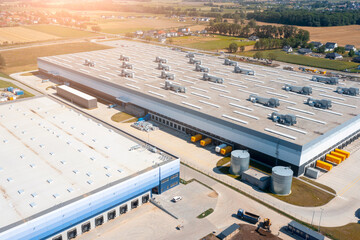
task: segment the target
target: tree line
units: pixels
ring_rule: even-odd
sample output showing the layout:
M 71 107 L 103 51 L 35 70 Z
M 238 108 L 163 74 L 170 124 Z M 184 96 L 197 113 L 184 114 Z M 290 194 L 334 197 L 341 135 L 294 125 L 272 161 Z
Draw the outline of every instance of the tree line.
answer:
M 303 26 L 312 26 L 316 27 L 323 26 L 340 26 L 347 25 L 360 24 L 360 10 L 344 11 L 333 11 L 303 10 L 281 9 L 272 9 L 274 10 L 256 11 L 251 13 L 247 13 L 247 19 L 254 19 L 258 21 L 283 24 Z
M 303 46 L 310 40 L 310 35 L 308 31 L 292 26 L 285 25 L 283 26 L 275 26 L 269 25 L 257 26 L 255 21 L 251 21 L 246 25 L 224 22 L 220 22 L 210 21 L 210 26 L 205 29 L 210 33 L 242 37 L 247 38 L 252 35 L 254 35 L 260 38 L 260 40 L 256 42 L 254 47 L 256 50 L 273 49 L 280 48 L 284 46 L 290 46 L 295 48 L 299 46 Z

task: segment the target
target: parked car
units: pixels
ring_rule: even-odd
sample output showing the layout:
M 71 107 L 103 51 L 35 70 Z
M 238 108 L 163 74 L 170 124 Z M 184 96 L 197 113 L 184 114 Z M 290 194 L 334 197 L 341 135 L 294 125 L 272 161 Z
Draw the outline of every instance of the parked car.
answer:
M 172 202 L 177 202 L 183 199 L 182 198 L 181 196 L 176 196 L 172 198 Z

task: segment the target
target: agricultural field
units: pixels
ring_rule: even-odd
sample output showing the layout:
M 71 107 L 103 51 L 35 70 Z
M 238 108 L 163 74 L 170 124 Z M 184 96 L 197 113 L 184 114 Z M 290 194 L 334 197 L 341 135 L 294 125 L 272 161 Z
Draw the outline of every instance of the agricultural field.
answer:
M 207 36 L 191 36 L 177 37 L 173 38 L 173 42 L 172 44 L 190 48 L 195 48 L 197 49 L 210 51 L 227 49 L 229 45 L 229 44 L 234 42 L 238 44 L 239 48 L 241 46 L 250 46 L 255 44 L 255 42 L 253 41 L 248 41 L 247 39 L 235 37 L 228 36 L 214 35 L 211 35 Z
M 24 43 L 39 41 L 54 40 L 59 38 L 58 36 L 31 29 L 24 27 L 7 27 L 3 28 L 0 28 L 0 44 L 7 43 L 7 44 Z
M 309 31 L 310 35 L 310 41 L 319 41 L 324 44 L 327 42 L 336 42 L 340 46 L 344 46 L 347 44 L 355 45 L 358 48 L 360 48 L 360 25 L 349 25 L 347 26 L 322 27 L 314 27 L 296 26 L 297 27 Z M 257 25 L 268 25 L 281 26 L 281 24 L 268 23 L 262 22 L 257 21 Z
M 355 68 L 359 65 L 358 63 L 343 61 L 336 60 L 332 60 L 321 58 L 307 56 L 292 54 L 288 54 L 283 51 L 279 50 L 268 50 L 266 51 L 261 51 L 264 53 L 264 57 L 265 57 L 270 53 L 274 53 L 277 61 L 285 62 L 290 63 L 313 67 L 319 68 L 323 68 L 328 69 L 342 71 L 340 70 L 351 69 Z M 246 52 L 239 53 L 239 54 L 244 56 L 251 57 L 257 52 L 255 51 L 248 51 Z
M 40 57 L 81 52 L 93 51 L 96 50 L 108 49 L 112 47 L 110 47 L 89 42 L 85 42 L 81 43 L 71 43 L 52 45 L 32 47 L 21 49 L 2 51 L 1 54 L 5 59 L 6 65 L 2 70 L 4 73 L 9 74 L 18 72 L 34 70 L 37 69 L 37 58 Z
M 139 18 L 132 18 L 134 19 L 115 20 L 98 23 L 102 32 L 107 33 L 116 34 L 120 34 L 124 33 L 133 32 L 137 30 L 142 30 L 144 31 L 156 29 L 165 29 L 183 27 L 188 26 L 194 23 L 190 22 L 178 22 L 178 20 L 161 18 L 157 19 Z
M 98 35 L 95 33 L 79 30 L 66 27 L 58 26 L 59 25 L 40 24 L 42 25 L 34 25 L 26 26 L 27 29 L 29 29 L 37 31 L 45 34 L 49 34 L 55 36 L 59 38 L 72 38 L 91 37 Z

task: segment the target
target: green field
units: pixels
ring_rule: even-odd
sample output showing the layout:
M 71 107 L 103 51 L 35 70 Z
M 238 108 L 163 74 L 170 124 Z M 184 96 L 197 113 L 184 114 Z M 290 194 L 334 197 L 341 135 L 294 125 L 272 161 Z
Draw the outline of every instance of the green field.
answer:
M 248 46 L 253 45 L 256 43 L 253 41 L 247 41 L 246 39 L 242 38 L 228 36 L 214 35 L 209 36 L 211 37 L 195 36 L 189 36 L 179 37 L 173 38 L 173 44 L 185 47 L 198 49 L 203 50 L 211 51 L 216 50 L 221 50 L 229 48 L 229 44 L 235 42 L 239 47 L 242 46 Z
M 360 240 L 360 224 L 358 223 L 349 223 L 349 224 L 339 227 L 321 227 L 320 230 L 323 234 L 333 238 L 333 239 L 340 240 Z
M 107 49 L 112 48 L 107 46 L 93 43 L 89 42 L 84 42 L 80 43 L 71 43 L 51 45 L 43 46 L 31 47 L 27 48 L 4 51 L 1 54 L 4 58 L 6 62 L 6 66 L 2 71 L 7 74 L 9 74 L 17 72 L 28 71 L 37 69 L 37 58 L 42 57 L 56 55 L 90 51 Z
M 64 38 L 73 38 L 90 37 L 97 36 L 98 34 L 90 32 L 79 30 L 74 29 L 66 27 L 55 25 L 41 24 L 43 25 L 36 25 L 26 26 L 26 28 L 27 28 L 45 33 Z
M 313 67 L 319 68 L 323 68 L 328 69 L 341 71 L 342 70 L 355 68 L 359 65 L 358 63 L 335 60 L 332 60 L 307 56 L 291 54 L 288 54 L 283 51 L 279 50 L 268 50 L 266 51 L 261 51 L 264 53 L 265 57 L 270 53 L 274 53 L 276 56 L 276 60 L 279 61 L 296 64 Z M 257 52 L 255 51 L 248 51 L 246 52 L 240 53 L 238 54 L 250 57 L 251 57 Z

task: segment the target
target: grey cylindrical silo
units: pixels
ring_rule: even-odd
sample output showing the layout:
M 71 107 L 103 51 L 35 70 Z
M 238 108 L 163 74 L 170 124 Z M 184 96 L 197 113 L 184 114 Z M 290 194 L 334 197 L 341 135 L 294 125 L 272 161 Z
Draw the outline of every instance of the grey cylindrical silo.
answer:
M 231 160 L 230 173 L 236 175 L 241 175 L 242 172 L 246 171 L 249 167 L 250 158 L 250 154 L 245 150 L 235 150 L 231 152 Z
M 292 192 L 291 191 L 293 172 L 289 167 L 279 166 L 277 166 L 272 168 L 271 185 L 271 191 L 276 194 L 279 195 L 288 195 Z

